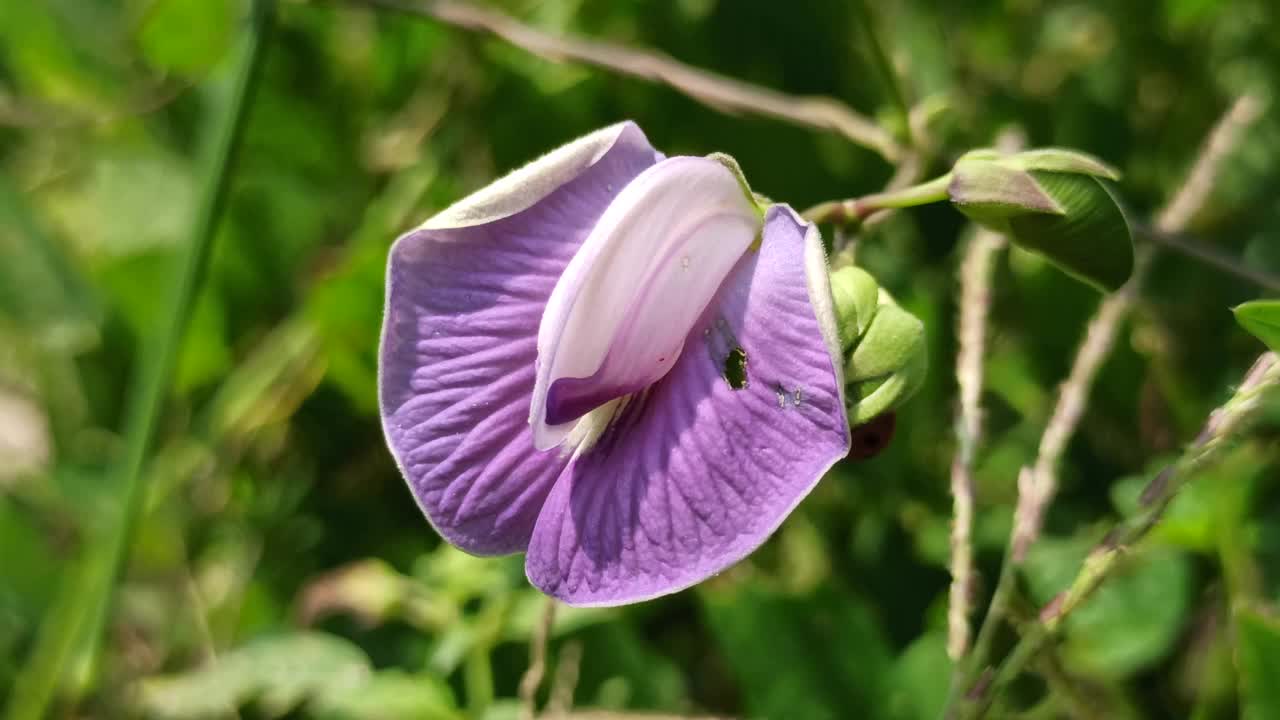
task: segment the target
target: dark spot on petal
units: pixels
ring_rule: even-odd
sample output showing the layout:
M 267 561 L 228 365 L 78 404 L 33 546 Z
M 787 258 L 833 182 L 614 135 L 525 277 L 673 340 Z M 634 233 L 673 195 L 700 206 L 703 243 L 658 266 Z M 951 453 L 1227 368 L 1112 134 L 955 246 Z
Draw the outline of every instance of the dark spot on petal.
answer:
M 732 389 L 739 390 L 745 388 L 748 382 L 746 370 L 747 362 L 747 355 L 741 347 L 733 347 L 725 358 L 723 375 Z
M 858 460 L 870 459 L 881 453 L 891 442 L 896 426 L 896 417 L 895 413 L 890 412 L 879 415 L 868 422 L 853 428 L 851 432 L 851 447 L 848 457 Z

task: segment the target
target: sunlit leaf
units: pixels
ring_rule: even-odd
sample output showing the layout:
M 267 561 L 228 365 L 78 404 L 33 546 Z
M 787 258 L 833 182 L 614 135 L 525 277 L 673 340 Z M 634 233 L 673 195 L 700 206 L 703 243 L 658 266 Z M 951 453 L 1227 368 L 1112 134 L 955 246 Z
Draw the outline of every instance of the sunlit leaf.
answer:
M 1237 322 L 1244 328 L 1268 346 L 1272 351 L 1280 351 L 1280 300 L 1257 300 L 1244 303 L 1233 309 Z

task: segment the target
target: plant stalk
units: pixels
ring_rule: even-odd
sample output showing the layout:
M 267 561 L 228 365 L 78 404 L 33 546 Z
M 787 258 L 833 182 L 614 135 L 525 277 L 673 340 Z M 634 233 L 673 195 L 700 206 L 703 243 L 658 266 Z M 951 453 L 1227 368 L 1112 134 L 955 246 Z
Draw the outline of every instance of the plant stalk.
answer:
M 78 647 L 97 648 L 109 610 L 111 592 L 124 567 L 147 496 L 146 465 L 198 291 L 212 251 L 216 228 L 228 197 L 235 157 L 242 141 L 252 98 L 259 78 L 274 23 L 274 0 L 254 0 L 247 35 L 237 54 L 229 100 L 216 123 L 201 194 L 189 238 L 180 251 L 176 276 L 166 304 L 163 330 L 144 351 L 131 384 L 124 429 L 125 450 L 113 477 L 120 503 L 118 510 L 102 527 L 89 529 L 99 538 L 88 543 L 79 560 L 66 575 L 58 597 L 42 624 L 33 652 L 16 683 L 6 711 L 7 720 L 38 720 L 45 717 Z

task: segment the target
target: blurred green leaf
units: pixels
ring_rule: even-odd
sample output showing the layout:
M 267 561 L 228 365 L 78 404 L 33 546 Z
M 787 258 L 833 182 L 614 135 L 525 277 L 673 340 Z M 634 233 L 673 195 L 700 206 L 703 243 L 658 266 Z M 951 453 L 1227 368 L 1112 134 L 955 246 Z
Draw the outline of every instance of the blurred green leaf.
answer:
M 1280 652 L 1280 621 L 1249 609 L 1240 609 L 1235 614 L 1237 634 L 1237 660 L 1240 676 L 1243 712 L 1242 717 L 1246 720 L 1271 720 L 1280 716 Z
M 176 247 L 188 233 L 196 200 L 196 171 L 187 159 L 165 146 L 146 142 L 132 134 L 105 137 L 83 147 L 86 154 L 81 162 L 71 166 L 69 176 L 38 195 L 39 205 L 51 219 L 59 235 L 73 241 L 75 249 L 96 261 L 92 268 L 103 267 L 120 258 L 149 251 L 167 250 Z M 146 285 L 153 297 L 158 285 Z
M 952 663 L 946 652 L 946 637 L 943 631 L 931 631 L 914 640 L 895 662 L 892 671 L 892 684 L 889 691 L 888 702 L 891 717 L 897 720 L 932 720 L 941 716 L 946 702 L 952 670 Z
M 158 70 L 173 72 L 196 78 L 213 66 L 228 49 L 232 35 L 234 13 L 242 9 L 244 4 L 228 0 L 159 0 L 152 3 L 139 30 L 137 39 L 143 54 L 149 63 Z
M 1268 346 L 1272 351 L 1280 351 L 1280 300 L 1256 300 L 1241 304 L 1233 310 L 1237 321 L 1240 325 Z
M 93 66 L 77 50 L 76 44 L 67 41 L 69 29 L 59 16 L 55 3 L 35 2 L 0 2 L 0 44 L 5 50 L 6 67 L 16 78 L 18 88 L 32 94 L 39 94 L 59 102 L 93 104 L 104 92 Z
M 317 703 L 311 714 L 319 720 L 461 720 L 464 716 L 458 709 L 451 688 L 439 679 L 428 675 L 414 675 L 396 670 L 376 672 L 359 686 L 348 691 L 325 694 Z
M 1191 566 L 1184 554 L 1167 548 L 1149 547 L 1127 559 L 1125 566 L 1067 619 L 1063 652 L 1073 668 L 1108 678 L 1124 677 L 1150 666 L 1167 652 L 1181 635 L 1183 623 L 1190 609 Z M 1071 582 L 1092 546 L 1091 539 L 1082 537 L 1071 539 L 1043 538 L 1032 546 L 1025 565 L 1027 576 L 1037 601 L 1046 603 Z
M 8 316 L 39 340 L 41 345 L 47 348 L 80 352 L 96 343 L 99 314 L 91 291 L 69 257 L 66 249 L 49 234 L 35 216 L 34 210 L 14 185 L 14 181 L 4 172 L 0 171 L 0 255 L 6 259 L 0 266 L 0 317 Z
M 356 692 L 368 683 L 371 671 L 368 659 L 359 648 L 340 638 L 316 632 L 303 632 L 256 640 L 222 655 L 205 666 L 188 672 L 144 679 L 139 687 L 138 704 L 144 715 L 154 718 L 220 718 L 252 702 L 267 717 L 281 717 L 308 700 L 323 697 L 333 697 Z

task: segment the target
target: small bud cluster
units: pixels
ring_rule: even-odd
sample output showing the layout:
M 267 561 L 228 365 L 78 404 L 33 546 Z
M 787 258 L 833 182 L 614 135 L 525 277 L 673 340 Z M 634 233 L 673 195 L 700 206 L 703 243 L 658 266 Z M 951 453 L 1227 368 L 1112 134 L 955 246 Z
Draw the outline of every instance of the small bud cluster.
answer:
M 923 322 L 904 309 L 863 269 L 849 266 L 831 273 L 831 283 L 844 361 L 846 400 L 850 425 L 857 428 L 904 403 L 923 383 L 928 365 Z

